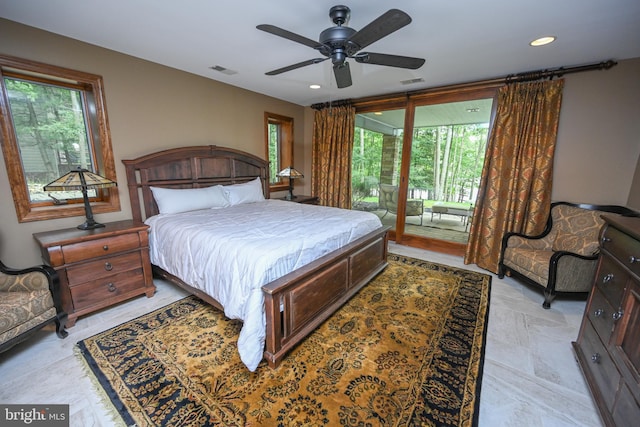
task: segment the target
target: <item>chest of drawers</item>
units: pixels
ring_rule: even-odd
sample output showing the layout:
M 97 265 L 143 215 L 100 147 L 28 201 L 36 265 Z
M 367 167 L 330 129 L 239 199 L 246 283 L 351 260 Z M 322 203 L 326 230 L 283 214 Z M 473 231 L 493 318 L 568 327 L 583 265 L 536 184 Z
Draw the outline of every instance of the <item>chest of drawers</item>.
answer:
M 624 426 L 635 425 L 640 417 L 640 218 L 623 218 L 605 217 L 606 223 L 601 232 L 601 254 L 594 282 L 586 308 L 578 338 L 573 344 L 577 358 L 601 415 L 605 426 Z
M 155 289 L 152 279 L 148 245 L 148 226 L 141 224 L 134 224 L 131 220 L 106 223 L 105 227 L 92 230 L 67 229 L 33 234 L 40 247 L 44 261 L 58 271 L 60 277 L 63 305 L 69 316 L 67 326 L 73 326 L 78 317 L 112 305 L 138 295 L 145 294 L 149 297 L 153 296 Z

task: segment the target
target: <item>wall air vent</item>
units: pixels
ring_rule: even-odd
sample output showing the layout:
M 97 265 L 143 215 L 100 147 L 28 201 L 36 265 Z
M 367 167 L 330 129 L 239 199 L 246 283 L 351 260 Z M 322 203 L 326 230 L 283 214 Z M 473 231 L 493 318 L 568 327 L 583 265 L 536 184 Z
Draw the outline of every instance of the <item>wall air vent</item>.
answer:
M 238 73 L 239 72 L 217 65 L 209 67 L 211 69 L 222 73 L 228 75 L 233 75 Z

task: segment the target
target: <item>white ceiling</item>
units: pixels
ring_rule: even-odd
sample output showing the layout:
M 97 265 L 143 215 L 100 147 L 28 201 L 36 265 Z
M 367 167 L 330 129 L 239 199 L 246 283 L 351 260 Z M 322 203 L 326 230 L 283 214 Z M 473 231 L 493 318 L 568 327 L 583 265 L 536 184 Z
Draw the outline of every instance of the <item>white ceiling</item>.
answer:
M 640 57 L 640 0 L 454 0 L 397 0 L 393 2 L 364 0 L 308 0 L 23 0 L 0 0 L 0 17 L 15 21 L 202 76 L 305 106 L 319 102 L 417 90 L 424 88 L 487 79 L 525 71 L 587 64 L 610 59 L 618 60 Z M 412 23 L 364 49 L 373 52 L 426 58 L 426 64 L 417 71 L 350 62 L 354 86 L 342 89 L 335 88 L 330 60 L 275 76 L 265 76 L 265 72 L 320 56 L 314 49 L 255 29 L 257 24 L 272 24 L 316 41 L 322 30 L 334 25 L 328 16 L 329 8 L 343 3 L 351 8 L 350 27 L 358 30 L 392 7 L 405 11 L 413 18 Z M 558 40 L 547 47 L 533 48 L 527 43 L 542 35 L 554 35 Z M 236 71 L 233 76 L 209 69 L 216 65 Z M 422 84 L 402 85 L 400 81 L 423 78 Z M 322 84 L 319 90 L 308 89 L 311 83 Z

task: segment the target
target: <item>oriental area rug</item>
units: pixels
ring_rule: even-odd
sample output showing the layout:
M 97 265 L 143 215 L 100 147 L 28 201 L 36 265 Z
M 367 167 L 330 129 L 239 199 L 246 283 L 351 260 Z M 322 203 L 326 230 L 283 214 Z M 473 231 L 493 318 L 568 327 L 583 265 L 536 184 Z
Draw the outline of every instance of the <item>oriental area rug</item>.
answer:
M 225 318 L 221 312 L 192 296 L 79 342 L 79 353 L 126 425 L 149 426 L 434 426 L 477 426 L 489 303 L 491 276 L 461 269 L 390 254 L 388 267 L 287 355 L 278 368 L 270 369 L 264 360 L 253 374 L 239 360 L 236 345 L 241 323 Z

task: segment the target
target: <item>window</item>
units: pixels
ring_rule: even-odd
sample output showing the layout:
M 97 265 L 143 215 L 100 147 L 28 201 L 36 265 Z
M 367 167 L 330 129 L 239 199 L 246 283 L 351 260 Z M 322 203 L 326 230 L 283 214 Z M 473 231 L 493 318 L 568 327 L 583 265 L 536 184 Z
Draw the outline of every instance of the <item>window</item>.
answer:
M 270 113 L 265 113 L 266 154 L 269 161 L 270 189 L 274 191 L 284 190 L 288 188 L 288 182 L 277 176 L 277 173 L 285 168 L 293 165 L 293 118 L 278 115 Z
M 43 186 L 72 169 L 82 167 L 116 181 L 115 170 L 101 77 L 90 74 L 6 56 L 0 55 L 0 81 L 2 96 L 0 104 L 2 133 L 2 147 L 19 223 L 73 216 L 85 216 L 81 192 L 44 193 Z M 117 188 L 98 190 L 91 190 L 89 194 L 94 213 L 112 212 L 120 209 L 120 205 Z

